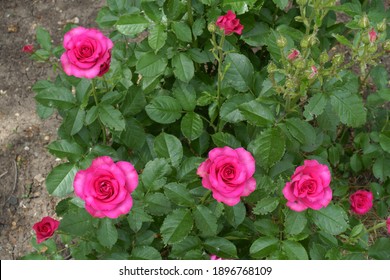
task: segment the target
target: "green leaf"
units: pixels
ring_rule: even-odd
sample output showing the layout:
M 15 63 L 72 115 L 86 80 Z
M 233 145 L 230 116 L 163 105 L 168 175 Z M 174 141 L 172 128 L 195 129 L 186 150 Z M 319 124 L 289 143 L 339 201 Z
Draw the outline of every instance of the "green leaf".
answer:
M 165 30 L 165 26 L 161 25 L 162 24 L 157 24 L 151 29 L 148 38 L 148 42 L 150 47 L 157 53 L 165 44 L 168 36 Z
M 98 107 L 96 106 L 92 106 L 87 112 L 85 118 L 85 124 L 88 125 L 92 124 L 98 117 Z
M 313 116 L 318 116 L 322 114 L 327 104 L 328 100 L 327 96 L 325 94 L 319 93 L 310 98 L 308 102 L 305 106 L 305 109 L 303 114 L 305 117 L 307 121 L 313 120 Z
M 195 202 L 192 196 L 188 190 L 187 190 L 185 185 L 173 182 L 168 184 L 164 186 L 164 192 L 165 194 L 171 201 L 180 206 L 186 206 L 190 207 L 194 206 Z
M 390 153 L 390 131 L 384 131 L 380 133 L 379 138 L 379 142 L 382 149 L 388 153 Z
M 200 115 L 197 114 L 193 112 L 189 112 L 182 118 L 181 125 L 181 130 L 184 136 L 191 141 L 196 139 L 200 137 L 200 136 L 203 132 L 204 127 L 203 126 L 203 122 L 200 116 Z
M 88 232 L 88 231 L 93 229 L 92 224 L 92 216 L 84 209 L 80 208 L 79 207 L 77 212 L 72 212 L 65 214 L 61 220 L 59 228 L 59 230 L 69 234 L 77 236 L 81 236 Z
M 148 18 L 149 18 L 156 23 L 157 23 L 161 22 L 163 15 L 162 10 L 160 7 L 159 3 L 158 3 L 155 1 L 141 1 L 141 9 L 144 11 Z
M 202 235 L 205 236 L 215 236 L 217 232 L 218 225 L 216 216 L 212 213 L 210 209 L 203 205 L 198 205 L 194 211 L 193 214 L 195 220 L 195 224 L 198 229 L 200 230 Z
M 196 180 L 199 178 L 197 174 L 196 175 L 196 171 L 199 166 L 203 161 L 203 159 L 198 157 L 192 157 L 188 158 L 185 158 L 182 162 L 177 171 L 177 175 L 176 177 L 179 183 L 180 182 L 191 182 Z
M 279 8 L 283 10 L 287 6 L 289 1 L 287 0 L 273 0 L 273 1 L 278 7 Z
M 361 126 L 366 123 L 367 112 L 366 111 L 362 99 L 356 95 L 351 95 L 344 97 L 335 94 L 331 96 L 331 103 L 333 108 L 339 117 L 341 122 L 349 126 L 353 127 L 357 127 Z
M 348 218 L 346 213 L 343 208 L 337 205 L 330 204 L 326 207 L 316 211 L 310 211 L 314 222 L 319 228 L 325 232 L 333 235 L 337 235 L 344 232 L 348 227 Z
M 284 222 L 286 232 L 291 235 L 296 235 L 302 232 L 307 224 L 307 220 L 306 216 L 304 212 L 298 212 L 288 209 L 286 215 L 285 220 L 285 224 Z
M 228 146 L 234 149 L 237 148 L 242 147 L 242 145 L 240 141 L 238 140 L 232 135 L 228 133 L 222 132 L 218 132 L 212 135 L 212 139 L 214 143 L 217 147 L 221 147 Z
M 84 109 L 79 108 L 76 114 L 71 128 L 70 135 L 72 135 L 72 136 L 76 134 L 83 128 L 85 119 L 86 117 L 86 113 Z
M 183 240 L 188 235 L 191 230 L 193 226 L 193 220 L 191 214 L 189 210 L 181 209 L 176 209 L 164 219 L 164 221 L 161 227 L 161 233 L 164 244 L 174 244 L 179 242 Z
M 64 197 L 73 192 L 73 181 L 77 171 L 77 168 L 72 164 L 68 163 L 64 163 L 57 166 L 53 168 L 51 172 L 48 175 L 46 179 L 46 186 L 49 193 L 54 196 L 60 197 Z
M 195 70 L 194 65 L 191 59 L 184 53 L 180 53 L 175 55 L 172 59 L 172 64 L 174 75 L 180 80 L 187 83 L 194 77 Z
M 118 238 L 118 232 L 114 224 L 113 225 L 113 220 L 108 218 L 105 218 L 100 220 L 99 226 L 96 233 L 97 233 L 97 238 L 100 244 L 104 246 L 105 247 L 110 248 L 117 242 Z
M 167 197 L 164 194 L 160 193 L 152 193 L 154 194 L 147 195 L 145 198 L 145 202 L 147 206 L 146 209 L 150 214 L 157 216 L 161 216 L 163 215 L 171 212 L 171 204 Z
M 256 159 L 256 163 L 263 167 L 268 168 L 272 167 L 275 163 L 281 159 L 284 154 L 285 150 L 285 139 L 284 135 L 281 130 L 277 127 L 273 127 L 265 131 L 259 136 L 251 142 L 250 142 L 248 146 L 248 150 L 253 154 Z
M 140 14 L 127 14 L 129 15 L 124 15 L 120 17 L 116 24 L 116 27 L 119 32 L 125 35 L 129 36 L 133 36 L 143 31 L 149 26 L 149 22 L 145 17 Z
M 308 255 L 304 247 L 299 242 L 288 240 L 284 240 L 282 243 L 282 248 L 283 250 L 286 254 L 289 260 L 308 260 Z
M 197 18 L 194 22 L 192 28 L 193 35 L 196 37 L 202 35 L 204 30 L 206 27 L 206 22 L 204 18 Z
M 253 6 L 256 1 L 257 0 L 223 0 L 222 5 L 223 3 L 223 7 L 231 9 L 237 14 L 242 14 L 246 12 L 247 12 L 249 7 Z
M 278 239 L 274 237 L 261 237 L 254 241 L 250 248 L 250 254 L 253 258 L 258 259 L 264 258 L 268 256 L 273 252 L 277 250 L 278 250 L 279 244 L 279 239 Z
M 155 139 L 154 143 L 154 147 L 156 154 L 160 157 L 170 159 L 171 164 L 175 167 L 179 166 L 183 157 L 183 148 L 181 143 L 179 139 L 173 135 L 162 132 L 159 136 L 158 135 Z
M 190 43 L 191 41 L 192 43 L 192 33 L 190 28 L 186 23 L 182 22 L 173 22 L 172 25 L 172 29 L 176 35 L 177 38 L 181 41 Z
M 222 66 L 224 70 L 228 67 L 226 72 L 224 78 L 223 82 L 240 92 L 244 92 L 248 91 L 251 87 L 253 82 L 253 76 L 254 70 L 253 66 L 247 56 L 241 54 L 235 53 L 229 53 L 228 52 Z
M 241 112 L 244 117 L 249 123 L 253 125 L 262 127 L 267 126 L 273 123 L 275 120 L 274 116 L 269 108 L 263 105 L 259 102 L 257 100 L 253 100 L 251 101 L 243 104 L 239 106 L 239 108 Z
M 209 238 L 205 240 L 204 245 L 205 249 L 211 254 L 217 255 L 219 257 L 229 259 L 233 259 L 237 258 L 237 249 L 235 245 L 230 241 L 224 238 L 220 237 L 212 237 L 214 238 Z
M 165 124 L 173 123 L 181 117 L 181 111 L 182 109 L 178 101 L 172 97 L 168 96 L 159 96 L 154 98 L 151 103 L 147 105 L 145 109 L 147 113 L 150 118 L 158 123 Z
M 375 160 L 375 162 L 372 168 L 374 176 L 383 182 L 385 181 L 387 177 L 390 177 L 390 168 L 389 170 L 390 163 L 390 159 L 382 156 Z
M 122 141 L 122 142 L 125 146 L 135 150 L 137 150 L 141 149 L 144 144 L 146 140 L 146 134 L 142 125 L 137 119 L 133 118 L 130 118 L 126 119 L 126 126 L 125 130 L 121 133 L 120 137 Z
M 154 220 L 153 219 L 150 215 L 145 212 L 143 205 L 141 205 L 136 201 L 134 201 L 134 204 L 129 213 L 127 217 L 127 220 L 130 227 L 134 232 L 137 232 L 142 228 L 143 222 L 151 222 Z
M 332 34 L 333 37 L 340 43 L 350 48 L 353 48 L 353 45 L 352 44 L 345 36 L 337 34 Z
M 225 216 L 229 224 L 236 228 L 243 222 L 246 216 L 246 209 L 245 205 L 241 202 L 231 207 L 226 205 L 224 206 L 225 212 Z
M 227 122 L 234 123 L 236 123 L 245 120 L 245 119 L 239 108 L 239 106 L 245 102 L 249 101 L 253 98 L 249 95 L 236 95 L 226 100 L 222 105 L 220 111 L 220 115 L 223 120 Z
M 36 112 L 41 119 L 46 119 L 50 117 L 54 112 L 54 108 L 47 107 L 39 103 L 36 103 Z
M 104 94 L 101 100 L 101 103 L 109 104 L 114 106 L 119 103 L 123 101 L 124 97 L 124 93 L 122 92 L 115 91 L 111 91 Z
M 167 58 L 161 54 L 157 55 L 152 52 L 151 52 L 143 54 L 137 61 L 136 68 L 137 72 L 143 76 L 148 77 L 156 77 L 164 73 L 168 63 Z
M 256 47 L 262 46 L 266 44 L 266 37 L 269 33 L 270 32 L 269 27 L 268 25 L 262 22 L 255 22 L 253 28 L 250 30 L 244 30 L 243 35 L 242 33 L 241 39 L 245 41 L 245 43 L 246 43 L 251 46 Z
M 166 182 L 166 176 L 171 172 L 171 168 L 167 161 L 166 160 L 161 158 L 157 158 L 157 159 L 148 162 L 145 167 L 141 175 L 141 178 L 144 185 L 147 189 L 152 190 L 157 190 L 164 186 Z
M 389 74 L 387 70 L 384 66 L 380 65 L 378 65 L 371 69 L 370 75 L 375 83 L 379 90 L 386 89 L 388 89 Z
M 374 245 L 371 246 L 368 251 L 369 257 L 380 260 L 389 260 L 390 258 L 390 239 L 382 237 L 377 240 Z
M 128 89 L 125 99 L 121 108 L 122 113 L 123 112 L 124 117 L 135 115 L 139 113 L 145 108 L 146 104 L 145 94 L 144 93 L 140 87 L 133 86 Z
M 140 247 L 136 247 L 132 250 L 130 259 L 137 260 L 161 260 L 162 258 L 158 250 L 152 247 L 148 246 L 138 246 Z
M 80 102 L 80 105 L 81 103 L 80 108 L 84 109 L 88 104 L 88 102 L 90 95 L 89 95 L 91 87 L 91 80 L 82 78 L 84 79 L 79 80 L 81 81 L 77 84 L 76 89 L 76 98 L 79 104 Z
M 98 106 L 99 118 L 103 124 L 109 128 L 117 131 L 121 131 L 125 129 L 125 122 L 122 113 L 111 105 L 107 104 L 99 104 Z
M 264 215 L 274 211 L 277 207 L 279 204 L 279 198 L 277 197 L 267 197 L 262 199 L 258 202 L 253 210 L 253 213 L 257 215 Z
M 110 28 L 118 21 L 119 17 L 114 14 L 110 10 L 108 7 L 102 7 L 99 11 L 97 16 L 96 21 L 100 28 Z
M 45 29 L 41 27 L 38 27 L 36 30 L 36 35 L 37 41 L 44 50 L 50 51 L 52 46 L 51 41 L 51 37 L 48 31 Z
M 303 120 L 296 118 L 291 118 L 287 120 L 286 121 L 286 126 L 288 131 L 291 135 L 294 138 L 300 143 L 306 147 L 301 147 L 303 150 L 307 151 L 312 151 L 315 146 L 316 138 L 316 133 L 313 127 L 307 122 Z
M 183 83 L 185 82 L 176 81 L 174 86 L 173 95 L 175 99 L 177 99 L 184 110 L 189 112 L 194 111 L 195 108 L 197 103 L 196 102 L 196 92 L 194 88 L 191 84 Z
M 74 161 L 82 157 L 84 152 L 84 149 L 79 145 L 75 142 L 71 142 L 67 140 L 58 140 L 49 144 L 47 147 L 50 153 L 60 158 L 66 158 L 70 159 Z
M 41 91 L 35 96 L 36 101 L 47 107 L 54 107 L 60 109 L 69 109 L 75 106 L 75 99 L 71 92 L 71 91 L 66 88 L 62 87 L 52 87 Z

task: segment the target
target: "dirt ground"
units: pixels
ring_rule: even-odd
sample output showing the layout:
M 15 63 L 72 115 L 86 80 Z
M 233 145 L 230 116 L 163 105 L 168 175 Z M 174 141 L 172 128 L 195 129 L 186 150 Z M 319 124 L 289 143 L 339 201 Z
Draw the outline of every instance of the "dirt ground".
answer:
M 53 167 L 58 164 L 55 158 L 47 152 L 45 146 L 56 137 L 56 130 L 60 122 L 58 116 L 53 116 L 49 119 L 43 121 L 36 115 L 34 96 L 31 87 L 38 79 L 45 79 L 51 75 L 51 70 L 49 66 L 31 61 L 21 50 L 25 44 L 35 44 L 35 30 L 38 25 L 48 29 L 52 36 L 53 43 L 57 45 L 61 43 L 63 35 L 63 26 L 71 20 L 83 26 L 98 27 L 94 20 L 99 9 L 106 2 L 102 0 L 0 0 L 0 171 L 0 259 L 17 259 L 33 250 L 29 242 L 33 234 L 32 225 L 43 217 L 54 214 L 55 199 L 49 196 L 44 185 L 44 179 Z

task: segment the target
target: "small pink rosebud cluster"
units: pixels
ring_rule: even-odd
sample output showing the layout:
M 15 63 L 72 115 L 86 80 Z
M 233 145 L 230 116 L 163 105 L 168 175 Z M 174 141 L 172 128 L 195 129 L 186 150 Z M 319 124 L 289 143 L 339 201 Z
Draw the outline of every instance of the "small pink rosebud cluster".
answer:
M 317 67 L 313 65 L 312 67 L 311 65 L 311 72 L 309 76 L 310 79 L 314 78 L 318 73 L 318 71 Z
M 287 57 L 288 60 L 292 61 L 299 57 L 300 53 L 298 50 L 294 49 L 292 49 L 290 53 Z
M 22 52 L 31 54 L 32 53 L 34 52 L 34 46 L 30 44 L 28 44 L 24 46 L 23 45 Z
M 377 33 L 373 27 L 369 33 L 369 40 L 372 44 L 373 43 L 377 40 Z

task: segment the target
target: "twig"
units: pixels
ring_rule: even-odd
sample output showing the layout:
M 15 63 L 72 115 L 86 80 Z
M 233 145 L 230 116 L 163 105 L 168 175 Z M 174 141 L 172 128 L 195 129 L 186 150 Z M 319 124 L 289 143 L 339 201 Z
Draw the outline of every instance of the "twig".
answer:
M 0 175 L 0 178 L 7 174 L 9 172 L 7 171 L 6 171 Z

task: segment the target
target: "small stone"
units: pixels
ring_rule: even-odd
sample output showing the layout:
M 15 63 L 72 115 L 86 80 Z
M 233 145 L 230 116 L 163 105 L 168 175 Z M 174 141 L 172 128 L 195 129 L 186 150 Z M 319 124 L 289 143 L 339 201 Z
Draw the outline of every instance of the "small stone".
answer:
M 35 181 L 40 184 L 44 182 L 45 180 L 45 178 L 41 175 L 43 174 L 38 174 L 34 177 L 34 181 Z
M 7 28 L 8 32 L 9 33 L 15 33 L 19 31 L 19 28 L 17 24 L 10 24 L 10 26 L 9 24 Z
M 16 205 L 18 202 L 17 197 L 13 196 L 12 195 L 9 199 L 9 203 L 12 205 Z
M 18 117 L 21 115 L 19 113 L 15 113 L 15 116 Z
M 44 138 L 45 141 L 50 141 L 50 136 L 46 135 Z
M 31 149 L 27 146 L 25 146 L 24 149 L 25 151 L 29 151 Z

